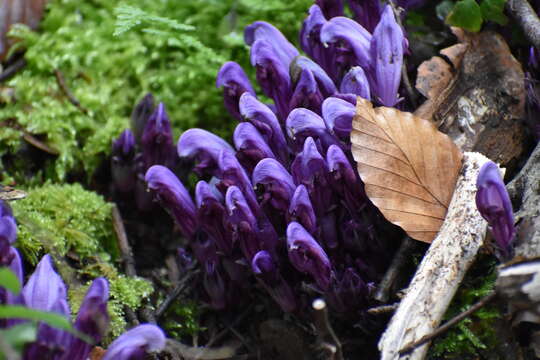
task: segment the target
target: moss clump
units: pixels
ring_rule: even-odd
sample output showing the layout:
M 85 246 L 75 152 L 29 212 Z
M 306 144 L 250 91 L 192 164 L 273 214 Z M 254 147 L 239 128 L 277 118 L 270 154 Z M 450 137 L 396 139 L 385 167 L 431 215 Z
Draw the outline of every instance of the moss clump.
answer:
M 468 318 L 463 320 L 446 334 L 435 341 L 429 353 L 429 359 L 471 359 L 480 358 L 486 350 L 495 348 L 495 344 L 499 341 L 495 328 L 495 322 L 503 316 L 496 305 L 491 304 L 484 307 Z M 483 256 L 478 260 L 468 273 L 445 315 L 444 321 L 448 320 L 466 310 L 493 290 L 497 274 L 496 265 L 492 257 Z
M 16 246 L 31 264 L 35 265 L 44 253 L 54 253 L 64 257 L 70 251 L 81 259 L 98 255 L 106 258 L 110 255 L 115 256 L 117 252 L 111 217 L 111 204 L 105 202 L 103 198 L 95 193 L 83 189 L 79 184 L 65 185 L 47 184 L 29 191 L 27 198 L 14 202 L 12 206 L 18 225 L 18 238 Z
M 41 174 L 42 179 L 61 180 L 70 172 L 86 172 L 89 176 L 109 151 L 112 139 L 128 126 L 128 117 L 135 102 L 146 92 L 153 92 L 158 99 L 166 104 L 176 133 L 196 125 L 209 128 L 221 135 L 227 136 L 235 123 L 225 113 L 219 91 L 215 87 L 215 77 L 220 66 L 226 59 L 236 60 L 249 71 L 248 52 L 242 40 L 242 32 L 246 24 L 255 20 L 266 20 L 274 23 L 292 42 L 297 40 L 300 21 L 313 0 L 270 1 L 256 0 L 223 0 L 165 1 L 143 0 L 132 2 L 139 10 L 139 19 L 118 36 L 113 35 L 121 26 L 121 18 L 127 14 L 115 10 L 119 3 L 107 0 L 51 0 L 38 34 L 20 26 L 14 29 L 10 34 L 20 40 L 18 47 L 26 47 L 27 67 L 6 84 L 14 89 L 16 101 L 0 97 L 0 121 L 8 119 L 29 132 L 38 135 L 51 147 L 59 151 L 59 156 L 48 158 Z M 0 156 L 17 154 L 25 144 L 18 129 L 5 129 L 0 134 Z M 85 113 L 71 104 L 61 90 L 55 77 L 54 70 L 61 70 L 68 88 L 89 112 Z M 4 161 L 0 169 L 8 167 L 15 180 L 23 183 L 27 181 L 20 167 L 9 168 L 10 163 Z M 127 11 L 129 15 L 137 17 L 137 13 Z

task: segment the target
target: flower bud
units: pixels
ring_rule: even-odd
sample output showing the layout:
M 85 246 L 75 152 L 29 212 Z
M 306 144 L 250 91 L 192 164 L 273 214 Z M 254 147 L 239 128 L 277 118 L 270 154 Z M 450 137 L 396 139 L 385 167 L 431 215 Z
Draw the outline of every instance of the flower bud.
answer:
M 241 66 L 235 62 L 230 61 L 225 63 L 220 69 L 217 76 L 216 87 L 223 88 L 223 93 L 224 103 L 226 108 L 232 116 L 239 120 L 241 120 L 240 112 L 238 106 L 239 98 L 246 92 L 254 96 L 256 96 L 251 84 L 247 76 Z
M 131 115 L 131 128 L 133 132 L 135 140 L 140 143 L 143 131 L 144 131 L 147 122 L 151 115 L 154 111 L 154 99 L 152 94 L 148 92 L 134 108 Z
M 150 324 L 141 324 L 124 333 L 114 341 L 107 350 L 102 360 L 143 360 L 147 352 L 158 351 L 162 350 L 165 346 L 166 342 L 165 334 L 163 332 L 158 326 Z
M 334 97 L 329 97 L 322 103 L 322 113 L 326 127 L 341 139 L 348 140 L 352 129 L 352 121 L 356 111 L 355 106 L 344 100 Z
M 254 166 L 261 160 L 267 158 L 275 158 L 274 154 L 257 129 L 249 122 L 244 122 L 237 125 L 233 135 L 233 140 L 237 151 L 236 156 L 239 161 L 248 172 L 252 173 Z
M 164 104 L 160 103 L 154 112 L 149 118 L 142 135 L 141 140 L 142 156 L 145 167 L 148 168 L 153 165 L 173 166 L 176 155 L 174 149 L 171 125 L 170 121 L 166 112 Z

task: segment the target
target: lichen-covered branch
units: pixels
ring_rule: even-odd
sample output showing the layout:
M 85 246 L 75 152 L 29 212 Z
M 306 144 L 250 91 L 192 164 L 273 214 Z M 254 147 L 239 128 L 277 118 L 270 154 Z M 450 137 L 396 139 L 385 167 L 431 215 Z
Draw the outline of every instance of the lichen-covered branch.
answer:
M 534 46 L 538 49 L 540 49 L 540 20 L 536 13 L 527 0 L 509 0 L 506 6 L 507 10 L 511 13 L 512 17 L 516 20 L 521 27 L 525 35 Z

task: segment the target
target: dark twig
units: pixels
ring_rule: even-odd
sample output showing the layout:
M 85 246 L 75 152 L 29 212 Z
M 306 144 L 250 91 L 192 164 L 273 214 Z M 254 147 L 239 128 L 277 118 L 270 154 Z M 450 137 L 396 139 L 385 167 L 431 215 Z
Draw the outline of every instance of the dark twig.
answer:
M 506 4 L 506 8 L 522 29 L 524 34 L 533 45 L 540 51 L 540 20 L 536 13 L 527 0 L 508 0 Z
M 416 245 L 415 241 L 409 237 L 406 237 L 402 242 L 385 274 L 378 287 L 373 298 L 385 304 L 389 298 L 391 289 L 394 285 L 396 280 L 401 273 L 405 265 L 409 260 L 412 252 Z
M 397 309 L 400 303 L 398 302 L 393 304 L 387 305 L 383 305 L 371 308 L 367 310 L 367 313 L 373 315 L 385 314 L 393 312 Z
M 60 154 L 58 150 L 46 144 L 35 137 L 30 133 L 24 129 L 24 127 L 17 123 L 15 118 L 9 118 L 4 121 L 0 122 L 0 127 L 8 127 L 18 131 L 22 133 L 22 136 L 25 141 L 37 148 L 43 151 L 55 156 Z
M 479 310 L 497 297 L 497 293 L 493 292 L 487 295 L 469 308 L 469 309 L 456 316 L 438 328 L 430 334 L 424 336 L 420 339 L 406 346 L 399 351 L 400 356 L 411 352 L 420 346 L 443 334 L 447 331 L 452 327 L 457 324 L 464 319 L 470 316 L 474 313 Z
M 328 338 L 332 341 L 333 344 L 326 343 L 324 347 L 333 353 L 332 359 L 337 360 L 343 360 L 342 349 L 341 342 L 340 342 L 331 325 L 328 318 L 328 313 L 326 303 L 323 299 L 317 299 L 313 301 L 312 306 L 314 310 L 314 323 L 317 330 L 318 336 L 321 340 Z
M 405 57 L 404 57 L 402 62 L 401 75 L 403 83 L 408 94 L 412 105 L 415 110 L 418 105 L 418 98 L 417 94 L 412 86 L 411 82 L 408 75 L 407 68 L 407 61 Z M 396 21 L 400 27 L 404 30 L 404 27 L 401 20 L 401 13 L 403 9 L 397 7 L 393 0 L 390 0 L 389 3 L 391 5 Z
M 8 80 L 12 77 L 19 71 L 24 68 L 27 64 L 25 58 L 20 58 L 14 62 L 9 66 L 1 73 L 0 74 L 0 83 L 4 82 Z
M 119 248 L 121 253 L 124 264 L 126 274 L 131 277 L 135 277 L 136 275 L 135 262 L 133 257 L 132 250 L 127 237 L 122 217 L 118 208 L 116 204 L 113 204 L 112 210 L 112 214 L 114 229 L 117 236 Z
M 195 270 L 191 271 L 188 271 L 180 280 L 176 286 L 173 290 L 158 307 L 155 313 L 155 318 L 157 319 L 161 318 L 172 303 L 184 290 L 187 286 L 189 281 L 199 273 L 199 270 Z
M 79 101 L 73 94 L 67 86 L 63 75 L 61 71 L 55 68 L 54 72 L 57 82 L 60 88 L 69 101 L 71 103 L 82 112 L 86 114 L 88 114 L 88 109 L 87 109 L 81 105 Z
M 221 339 L 224 335 L 228 333 L 232 327 L 236 326 L 245 318 L 250 314 L 253 309 L 253 304 L 250 304 L 247 309 L 243 312 L 231 323 L 224 329 L 210 339 L 205 346 L 205 347 L 209 347 Z

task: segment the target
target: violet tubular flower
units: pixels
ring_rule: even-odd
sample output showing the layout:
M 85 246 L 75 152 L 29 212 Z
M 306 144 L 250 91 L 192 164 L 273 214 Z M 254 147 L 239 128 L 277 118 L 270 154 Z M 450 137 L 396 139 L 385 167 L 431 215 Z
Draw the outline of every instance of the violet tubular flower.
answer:
M 258 162 L 265 158 L 275 158 L 274 154 L 257 129 L 249 122 L 244 122 L 237 125 L 233 135 L 233 140 L 237 151 L 236 156 L 245 169 L 250 173 L 251 173 Z
M 113 180 L 117 189 L 123 192 L 129 192 L 133 190 L 135 186 L 136 177 L 135 170 L 135 138 L 132 132 L 128 128 L 121 133 L 121 134 L 113 143 L 111 157 L 111 171 Z
M 159 165 L 172 166 L 175 159 L 172 131 L 170 121 L 166 112 L 164 104 L 160 103 L 148 120 L 141 137 L 142 156 L 146 169 L 153 165 Z
M 399 95 L 398 91 L 401 78 L 401 70 L 403 62 L 404 44 L 405 38 L 402 29 L 396 21 L 390 4 L 386 6 L 381 16 L 381 19 L 374 31 L 370 46 L 371 60 L 371 67 L 374 79 L 374 86 L 372 90 L 377 100 L 384 106 L 393 107 L 399 102 Z
M 284 66 L 288 68 L 292 60 L 299 55 L 298 51 L 285 37 L 276 27 L 264 21 L 256 21 L 245 28 L 244 35 L 245 44 L 253 46 L 256 41 L 264 40 L 268 42 L 274 50 L 279 60 Z
M 194 234 L 197 228 L 196 208 L 188 192 L 184 186 L 174 173 L 164 166 L 158 165 L 153 165 L 146 173 L 145 178 L 148 188 L 154 191 L 158 200 L 163 206 L 168 211 L 179 226 L 182 232 L 186 237 L 191 238 Z
M 286 164 L 288 161 L 288 150 L 286 140 L 278 120 L 274 112 L 271 111 L 269 107 L 262 103 L 249 93 L 245 93 L 240 97 L 239 104 L 240 112 L 243 118 L 257 129 L 275 155 L 281 162 Z
M 290 206 L 288 212 L 288 221 L 290 222 L 294 221 L 300 223 L 307 231 L 313 235 L 315 235 L 317 228 L 317 222 L 316 217 L 309 195 L 307 188 L 303 184 L 299 184 L 294 193 L 290 202 Z
M 320 92 L 312 72 L 307 69 L 301 70 L 301 72 L 290 102 L 290 108 L 293 109 L 299 107 L 307 108 L 319 114 L 320 114 L 323 97 Z
M 299 151 L 303 148 L 307 137 L 311 137 L 319 141 L 323 148 L 324 153 L 328 147 L 333 144 L 339 144 L 339 141 L 329 132 L 323 119 L 315 113 L 305 108 L 298 108 L 291 111 L 286 122 L 287 132 L 293 143 L 293 147 L 295 151 Z
M 298 222 L 291 222 L 287 228 L 287 244 L 289 260 L 294 267 L 300 272 L 309 274 L 321 289 L 324 291 L 328 290 L 331 282 L 331 264 L 329 258 L 322 248 L 308 232 Z
M 241 117 L 238 105 L 238 101 L 243 94 L 247 92 L 253 96 L 255 96 L 255 92 L 247 76 L 241 66 L 235 62 L 230 61 L 225 63 L 220 69 L 217 76 L 216 87 L 223 88 L 223 93 L 224 103 L 226 108 L 232 116 L 241 121 Z
M 370 32 L 372 33 L 378 23 L 379 23 L 382 10 L 381 4 L 381 0 L 348 0 L 349 7 L 353 13 L 354 17 L 354 20 L 360 24 Z
M 153 352 L 162 350 L 165 346 L 166 340 L 165 335 L 161 329 L 158 326 L 150 324 L 142 324 L 126 332 L 116 339 L 108 348 L 102 360 L 143 360 L 148 352 Z
M 140 143 L 143 132 L 146 126 L 146 124 L 151 115 L 154 111 L 154 98 L 152 94 L 148 92 L 134 108 L 131 115 L 131 128 L 133 132 L 134 137 L 137 143 Z
M 326 18 L 331 18 L 339 16 L 343 16 L 343 4 L 342 0 L 315 0 L 316 3 L 320 8 L 324 14 Z
M 510 199 L 497 165 L 491 161 L 482 166 L 477 179 L 477 184 L 476 204 L 479 211 L 483 218 L 487 220 L 497 245 L 505 259 L 511 255 L 511 247 L 513 239 L 515 235 L 514 218 L 512 206 Z
M 195 167 L 194 171 L 201 176 L 204 173 L 215 175 L 218 165 L 219 156 L 221 151 L 225 151 L 235 153 L 234 149 L 225 141 L 214 134 L 202 129 L 193 128 L 184 132 L 181 136 L 177 144 L 178 156 L 192 159 L 198 162 Z
M 290 200 L 294 192 L 296 187 L 291 176 L 281 163 L 274 159 L 267 158 L 260 161 L 255 168 L 253 172 L 253 184 L 257 187 L 262 189 L 263 193 L 261 205 L 268 203 L 271 207 L 284 215 L 288 210 Z
M 355 106 L 348 102 L 339 98 L 333 97 L 329 97 L 322 103 L 322 115 L 327 128 L 342 140 L 349 140 L 352 128 L 352 121 L 356 111 Z
M 337 91 L 336 85 L 326 72 L 320 65 L 308 58 L 303 56 L 297 56 L 291 64 L 290 69 L 291 78 L 294 82 L 298 83 L 302 73 L 306 70 L 312 73 L 314 79 L 321 94 L 325 98 L 334 95 Z
M 8 266 L 11 262 L 13 257 L 11 254 L 10 249 L 11 245 L 15 242 L 17 235 L 17 226 L 11 209 L 9 205 L 4 201 L 0 200 L 0 266 Z
M 340 92 L 346 94 L 353 94 L 361 97 L 365 99 L 370 100 L 371 99 L 369 82 L 367 77 L 363 69 L 359 66 L 355 66 L 350 69 L 344 76 L 340 86 Z

